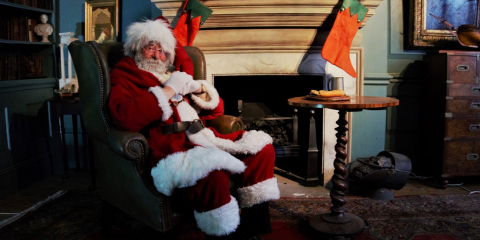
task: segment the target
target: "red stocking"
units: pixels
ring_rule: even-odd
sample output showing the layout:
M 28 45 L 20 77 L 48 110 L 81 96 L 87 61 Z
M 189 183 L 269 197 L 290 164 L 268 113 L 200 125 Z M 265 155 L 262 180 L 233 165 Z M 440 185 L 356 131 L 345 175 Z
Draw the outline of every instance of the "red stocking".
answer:
M 329 34 L 322 50 L 322 54 L 323 58 L 342 69 L 346 72 L 353 77 L 357 77 L 355 70 L 352 65 L 350 59 L 350 48 L 354 37 L 361 23 L 362 22 L 358 22 L 356 14 L 354 16 L 350 16 L 350 7 L 341 12 L 340 9 L 330 33 Z
M 188 12 L 181 15 L 173 31 L 177 39 L 182 45 L 183 46 L 191 46 L 199 30 L 200 26 L 201 15 L 193 19 L 191 19 L 191 13 L 189 10 Z
M 191 46 L 200 28 L 200 25 L 203 24 L 202 21 L 205 22 L 207 18 L 212 14 L 212 10 L 197 0 L 186 0 L 182 10 L 182 14 L 179 19 L 175 28 L 173 31 L 178 41 L 184 46 Z

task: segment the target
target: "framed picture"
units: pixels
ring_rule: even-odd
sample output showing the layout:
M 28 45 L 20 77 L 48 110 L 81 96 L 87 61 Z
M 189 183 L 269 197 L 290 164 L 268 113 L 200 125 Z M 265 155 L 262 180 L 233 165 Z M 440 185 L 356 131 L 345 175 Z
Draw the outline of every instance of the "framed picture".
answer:
M 473 0 L 410 0 L 409 24 L 407 49 L 458 49 L 463 47 L 458 42 L 452 28 L 457 28 L 461 25 L 476 25 L 477 1 Z
M 120 40 L 119 35 L 119 0 L 91 0 L 85 2 L 85 41 L 95 41 L 98 43 L 112 42 L 116 42 Z

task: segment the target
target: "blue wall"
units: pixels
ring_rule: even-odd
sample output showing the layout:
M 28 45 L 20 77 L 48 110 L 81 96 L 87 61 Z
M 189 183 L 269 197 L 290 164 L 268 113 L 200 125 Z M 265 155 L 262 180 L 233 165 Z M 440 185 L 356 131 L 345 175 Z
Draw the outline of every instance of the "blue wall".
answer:
M 382 1 L 375 11 L 375 14 L 368 21 L 366 25 L 362 29 L 363 37 L 361 47 L 364 47 L 364 96 L 370 96 L 387 97 L 387 87 L 392 76 L 388 75 L 387 68 L 388 36 L 388 1 Z M 352 143 L 351 161 L 365 157 L 375 156 L 380 152 L 385 150 L 386 114 L 386 110 L 365 110 L 353 113 Z
M 61 0 L 59 3 L 59 31 L 56 32 L 74 32 L 74 37 L 84 41 L 84 37 L 85 7 L 85 1 L 71 0 Z M 124 41 L 125 33 L 126 29 L 131 23 L 139 21 L 143 18 L 151 18 L 152 14 L 161 14 L 161 12 L 156 12 L 152 11 L 152 4 L 150 0 L 119 0 L 121 5 L 121 31 L 122 41 Z
M 84 40 L 84 35 L 83 37 L 84 32 L 85 10 L 85 1 L 65 0 L 61 0 L 63 1 L 59 1 L 59 24 L 60 32 L 74 32 L 74 37 L 80 40 Z
M 121 25 L 122 31 L 122 41 L 125 41 L 126 32 L 126 28 L 132 23 L 140 21 L 145 18 L 151 19 L 151 0 L 122 0 L 122 21 Z

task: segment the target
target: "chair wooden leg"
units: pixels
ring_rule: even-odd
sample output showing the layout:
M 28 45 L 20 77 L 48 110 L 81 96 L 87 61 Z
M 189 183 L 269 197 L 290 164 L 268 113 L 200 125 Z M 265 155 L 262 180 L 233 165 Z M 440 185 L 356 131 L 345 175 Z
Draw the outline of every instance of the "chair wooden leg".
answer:
M 109 203 L 102 200 L 102 222 L 101 231 L 102 237 L 106 239 L 110 239 L 112 236 L 112 228 L 113 206 Z

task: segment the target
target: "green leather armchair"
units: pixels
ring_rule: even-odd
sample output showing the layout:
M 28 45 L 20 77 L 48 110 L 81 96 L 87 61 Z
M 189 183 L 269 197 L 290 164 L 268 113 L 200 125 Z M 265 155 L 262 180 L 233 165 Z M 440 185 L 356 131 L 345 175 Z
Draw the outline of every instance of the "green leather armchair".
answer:
M 123 57 L 123 43 L 110 43 L 98 44 L 94 42 L 82 42 L 77 40 L 71 43 L 68 48 L 71 54 L 79 82 L 79 93 L 81 101 L 81 115 L 85 130 L 93 145 L 94 158 L 97 164 L 98 179 L 101 198 L 105 209 L 119 209 L 159 232 L 163 233 L 177 226 L 182 220 L 182 215 L 175 212 L 168 197 L 158 192 L 155 188 L 150 174 L 149 149 L 146 139 L 139 133 L 119 130 L 112 123 L 108 107 L 108 101 L 110 90 L 109 70 Z M 222 116 L 207 123 L 207 126 L 214 126 L 219 132 L 228 133 L 243 128 L 243 123 L 239 118 L 228 116 Z M 203 54 L 197 47 L 184 47 L 194 64 L 194 79 L 206 79 L 205 59 Z M 111 224 L 107 215 L 103 230 L 109 231 Z

